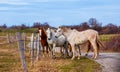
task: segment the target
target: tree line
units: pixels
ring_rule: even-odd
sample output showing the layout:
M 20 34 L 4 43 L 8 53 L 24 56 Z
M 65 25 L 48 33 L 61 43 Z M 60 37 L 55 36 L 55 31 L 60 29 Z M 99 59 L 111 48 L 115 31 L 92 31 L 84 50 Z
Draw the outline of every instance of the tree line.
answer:
M 104 26 L 103 27 L 101 22 L 100 24 L 95 18 L 90 18 L 88 22 L 84 22 L 77 25 L 68 25 L 70 26 L 66 25 L 62 25 L 65 27 L 76 29 L 79 31 L 82 31 L 88 29 L 92 29 L 96 30 L 101 34 L 119 34 L 120 32 L 120 26 L 118 26 L 112 23 L 110 23 Z M 35 22 L 35 24 L 34 22 L 32 26 L 28 26 L 24 24 L 18 25 L 14 25 L 9 27 L 8 28 L 6 24 L 0 25 L 0 32 L 10 30 L 11 29 L 15 31 L 21 31 L 21 30 L 25 31 L 27 29 L 33 28 L 44 27 L 46 30 L 48 27 L 55 28 L 55 27 L 50 26 L 47 22 L 43 23 L 43 24 L 39 22 Z

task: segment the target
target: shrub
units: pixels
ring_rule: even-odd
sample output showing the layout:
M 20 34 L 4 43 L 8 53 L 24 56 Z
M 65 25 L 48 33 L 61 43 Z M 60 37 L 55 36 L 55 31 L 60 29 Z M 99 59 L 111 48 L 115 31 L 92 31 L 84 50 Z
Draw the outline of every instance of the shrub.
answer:
M 106 47 L 105 51 L 106 50 L 108 50 L 116 52 L 120 52 L 120 37 L 118 36 L 116 36 L 112 38 L 111 39 L 110 41 L 105 43 Z

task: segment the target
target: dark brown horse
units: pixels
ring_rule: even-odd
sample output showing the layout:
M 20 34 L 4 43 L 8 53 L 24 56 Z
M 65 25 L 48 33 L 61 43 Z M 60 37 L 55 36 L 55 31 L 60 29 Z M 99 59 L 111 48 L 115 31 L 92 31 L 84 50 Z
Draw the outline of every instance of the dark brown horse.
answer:
M 46 52 L 48 55 L 49 49 L 50 51 L 47 40 L 47 36 L 44 28 L 43 27 L 39 27 L 37 32 L 39 33 L 40 37 L 41 46 L 43 51 L 43 56 L 44 54 L 45 48 L 46 46 Z

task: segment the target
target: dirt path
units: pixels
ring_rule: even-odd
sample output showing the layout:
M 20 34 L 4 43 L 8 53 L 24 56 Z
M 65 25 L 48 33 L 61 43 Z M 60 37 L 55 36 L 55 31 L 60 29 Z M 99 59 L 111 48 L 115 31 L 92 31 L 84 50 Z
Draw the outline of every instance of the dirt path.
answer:
M 120 72 L 120 53 L 100 53 L 98 59 L 96 60 L 95 61 L 99 63 L 100 65 L 101 63 L 102 68 L 102 72 Z M 92 53 L 90 53 L 88 57 L 91 57 L 92 55 Z

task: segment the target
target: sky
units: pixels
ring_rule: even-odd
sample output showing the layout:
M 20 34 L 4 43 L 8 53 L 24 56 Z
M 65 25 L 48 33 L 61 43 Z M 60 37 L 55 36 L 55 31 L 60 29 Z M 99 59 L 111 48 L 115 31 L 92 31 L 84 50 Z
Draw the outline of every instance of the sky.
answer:
M 32 26 L 34 22 L 38 22 L 42 23 L 42 24 L 46 22 L 50 25 L 56 27 L 60 26 L 61 25 L 77 25 L 84 22 L 88 22 L 90 18 L 96 18 L 98 22 L 102 23 L 103 26 L 109 24 L 107 23 L 112 23 L 116 25 L 120 26 L 120 0 L 0 0 L 0 25 L 6 24 L 8 26 L 17 25 L 26 24 L 28 26 Z

